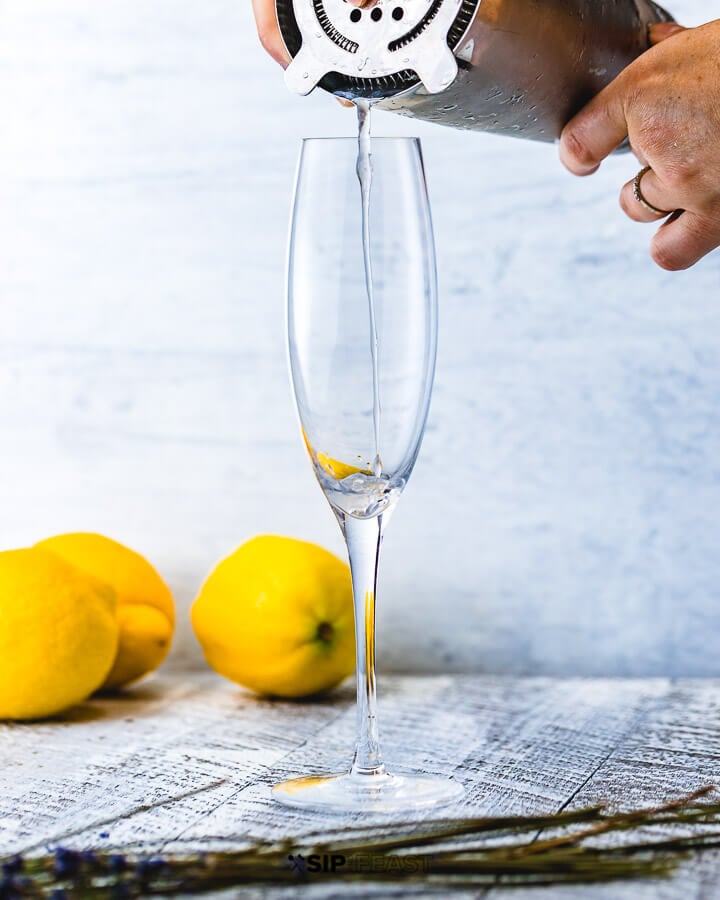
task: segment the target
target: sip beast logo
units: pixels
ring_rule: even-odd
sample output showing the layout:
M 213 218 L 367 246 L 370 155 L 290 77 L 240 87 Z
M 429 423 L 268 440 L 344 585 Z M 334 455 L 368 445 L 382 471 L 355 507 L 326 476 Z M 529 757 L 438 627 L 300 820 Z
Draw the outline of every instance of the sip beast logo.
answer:
M 337 853 L 335 854 L 311 854 L 306 857 L 301 854 L 292 854 L 288 855 L 288 861 L 293 871 L 300 875 L 305 875 L 313 873 L 335 873 L 341 869 L 346 863 L 346 857 L 342 854 Z

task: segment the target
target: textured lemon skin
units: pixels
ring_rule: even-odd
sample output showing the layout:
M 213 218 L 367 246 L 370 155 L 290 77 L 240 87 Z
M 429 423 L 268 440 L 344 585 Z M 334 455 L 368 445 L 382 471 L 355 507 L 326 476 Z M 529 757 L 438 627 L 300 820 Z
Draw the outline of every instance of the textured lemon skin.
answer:
M 353 671 L 355 650 L 352 593 L 349 567 L 334 555 L 317 545 L 284 537 L 264 535 L 251 539 L 218 564 L 205 581 L 191 609 L 192 625 L 209 665 L 221 675 L 260 694 L 289 698 L 309 696 L 333 688 Z
M 54 715 L 84 700 L 102 684 L 115 660 L 119 630 L 115 615 L 115 595 L 110 587 L 86 575 L 54 555 L 40 549 L 31 548 L 0 552 L 0 719 L 37 719 Z
M 169 588 L 155 569 L 144 557 L 120 543 L 102 535 L 91 533 L 68 533 L 49 538 L 35 545 L 55 554 L 83 571 L 112 586 L 117 596 L 117 615 L 120 628 L 120 634 L 116 659 L 101 688 L 110 690 L 119 688 L 142 677 L 160 666 L 170 650 L 175 624 L 174 600 Z

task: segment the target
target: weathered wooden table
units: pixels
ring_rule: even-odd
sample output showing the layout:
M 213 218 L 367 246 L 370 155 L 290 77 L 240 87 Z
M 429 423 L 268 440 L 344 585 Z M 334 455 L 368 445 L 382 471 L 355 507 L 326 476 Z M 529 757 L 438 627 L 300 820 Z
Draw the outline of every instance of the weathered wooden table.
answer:
M 310 772 L 342 770 L 349 761 L 355 718 L 351 683 L 321 703 L 278 703 L 256 698 L 208 673 L 171 673 L 154 678 L 121 697 L 93 699 L 57 722 L 0 726 L 0 855 L 57 845 L 100 848 L 143 844 L 144 849 L 165 851 L 239 843 L 249 835 L 281 837 L 336 823 L 339 819 L 301 813 L 275 805 L 268 792 L 274 781 Z M 470 810 L 477 814 L 547 812 L 605 801 L 619 807 L 652 804 L 720 780 L 720 684 L 714 681 L 517 679 L 471 676 L 415 677 L 385 676 L 380 679 L 380 724 L 388 765 L 455 775 L 468 789 L 464 805 L 446 810 L 451 815 Z M 714 898 L 720 896 L 720 855 L 712 852 L 684 865 L 672 881 L 557 888 L 550 893 L 561 898 Z M 389 896 L 388 886 L 342 885 L 342 896 Z M 294 897 L 298 888 L 272 888 L 243 894 L 249 896 Z M 339 887 L 317 882 L 307 888 L 307 896 L 337 896 Z M 538 896 L 538 890 L 518 889 L 511 896 Z

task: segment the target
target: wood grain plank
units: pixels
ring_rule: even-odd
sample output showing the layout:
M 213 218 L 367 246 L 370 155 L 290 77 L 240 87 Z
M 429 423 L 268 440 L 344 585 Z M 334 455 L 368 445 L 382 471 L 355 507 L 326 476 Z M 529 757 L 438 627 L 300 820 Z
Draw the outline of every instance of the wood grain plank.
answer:
M 617 807 L 642 807 L 677 798 L 708 784 L 720 784 L 720 687 L 716 681 L 683 681 L 672 684 L 660 703 L 650 705 L 638 728 L 630 732 L 572 801 L 572 806 L 582 806 L 601 801 Z M 682 896 L 684 900 L 709 900 L 720 896 L 720 853 L 711 852 L 683 867 L 671 883 L 650 885 L 637 897 L 670 898 Z M 609 900 L 613 896 L 607 888 L 597 894 Z
M 355 728 L 354 691 L 351 682 L 320 703 L 282 703 L 259 699 L 206 672 L 158 677 L 121 698 L 95 698 L 64 720 L 27 725 L 0 725 L 0 854 L 61 842 L 78 847 L 140 846 L 149 851 L 238 846 L 250 836 L 281 837 L 357 822 L 358 816 L 321 816 L 278 807 L 268 795 L 274 781 L 304 773 L 340 771 L 348 766 Z M 706 682 L 522 679 L 479 676 L 387 677 L 380 679 L 380 727 L 389 767 L 452 775 L 466 785 L 466 800 L 446 813 L 548 812 L 607 799 L 620 806 L 658 802 L 714 779 L 720 767 L 720 686 Z M 678 880 L 661 885 L 583 889 L 563 888 L 558 898 L 710 897 L 717 883 L 717 862 L 709 857 L 691 866 L 691 893 L 681 894 Z M 290 897 L 278 888 L 257 896 Z M 333 896 L 318 884 L 311 896 Z M 342 891 L 347 896 L 371 896 L 367 884 L 364 893 Z
M 121 699 L 98 698 L 78 708 L 70 719 L 33 725 L 0 725 L 0 745 L 4 764 L 0 773 L 0 854 L 64 840 L 69 836 L 90 830 L 96 842 L 112 822 L 148 812 L 147 820 L 159 820 L 161 806 L 173 800 L 197 801 L 201 793 L 231 782 L 240 771 L 250 778 L 255 770 L 264 771 L 274 758 L 308 737 L 348 702 L 341 694 L 329 703 L 290 707 L 281 712 L 268 701 L 254 701 L 208 674 L 176 681 L 157 680 Z

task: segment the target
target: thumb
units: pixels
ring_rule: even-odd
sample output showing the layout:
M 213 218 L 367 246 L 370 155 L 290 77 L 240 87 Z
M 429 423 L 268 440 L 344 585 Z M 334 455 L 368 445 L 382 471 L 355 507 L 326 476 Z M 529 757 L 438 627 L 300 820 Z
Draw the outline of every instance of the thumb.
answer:
M 649 33 L 650 44 L 655 45 L 660 43 L 670 37 L 688 29 L 674 22 L 665 22 L 663 23 L 657 23 L 650 26 Z
M 624 72 L 589 102 L 564 128 L 560 140 L 560 161 L 575 175 L 589 175 L 596 171 L 603 159 L 615 150 L 628 137 L 628 128 L 625 116 L 624 103 Z

